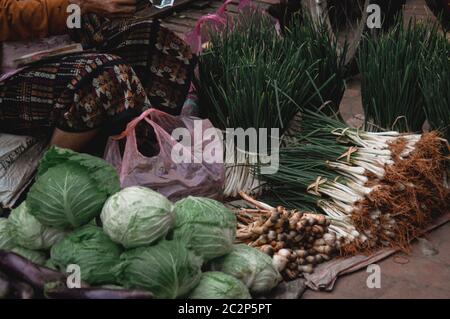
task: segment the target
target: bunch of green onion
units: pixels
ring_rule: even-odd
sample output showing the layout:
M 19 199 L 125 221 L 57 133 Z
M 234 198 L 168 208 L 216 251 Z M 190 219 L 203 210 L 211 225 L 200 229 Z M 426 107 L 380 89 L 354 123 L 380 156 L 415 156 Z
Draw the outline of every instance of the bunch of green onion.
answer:
M 431 100 L 435 101 L 441 97 L 444 92 L 437 94 L 436 90 L 444 89 L 446 80 L 448 84 L 448 74 L 442 73 L 443 76 L 447 75 L 447 79 L 435 86 L 435 81 L 431 72 L 436 71 L 436 62 L 441 66 L 449 61 L 444 57 L 448 55 L 448 44 L 445 38 L 441 35 L 436 27 L 427 25 L 419 25 L 411 21 L 406 28 L 400 19 L 393 28 L 384 34 L 368 36 L 362 43 L 357 60 L 362 78 L 362 100 L 365 118 L 365 129 L 371 131 L 393 130 L 401 132 L 421 132 L 426 116 L 433 112 L 429 107 Z M 448 110 L 448 104 L 441 100 L 433 110 Z M 422 82 L 422 91 L 419 77 L 420 73 L 429 80 L 426 84 Z M 443 53 L 439 47 L 444 42 L 447 47 L 447 53 Z M 424 103 L 427 107 L 424 113 Z M 442 54 L 437 58 L 436 54 Z
M 280 150 L 280 168 L 276 174 L 260 176 L 267 182 L 269 188 L 264 200 L 273 203 L 280 203 L 290 208 L 297 208 L 303 210 L 320 212 L 326 214 L 331 221 L 330 230 L 334 231 L 343 244 L 347 244 L 357 241 L 362 244 L 374 237 L 369 231 L 357 230 L 351 219 L 352 214 L 358 209 L 358 205 L 378 187 L 376 183 L 368 184 L 369 181 L 384 179 L 386 167 L 393 164 L 392 154 L 390 149 L 390 144 L 400 138 L 404 140 L 406 145 L 400 157 L 406 158 L 414 149 L 415 144 L 420 140 L 421 135 L 415 134 L 401 134 L 395 131 L 378 133 L 362 131 L 348 127 L 341 121 L 319 113 L 304 111 L 302 132 L 297 135 L 296 143 Z M 395 221 L 387 214 L 382 215 L 379 210 L 372 210 L 370 214 L 375 223 L 379 223 L 381 230 L 386 234 L 392 235 L 390 230 Z
M 280 135 L 284 135 L 292 120 L 303 109 L 316 109 L 328 99 L 333 101 L 335 107 L 338 107 L 344 88 L 344 71 L 343 60 L 336 51 L 336 46 L 320 28 L 315 26 L 311 20 L 298 17 L 283 35 L 278 34 L 272 18 L 256 10 L 251 10 L 229 21 L 229 26 L 223 33 L 211 33 L 209 46 L 199 58 L 199 77 L 196 85 L 199 97 L 202 115 L 210 119 L 215 127 L 224 130 L 228 128 L 261 129 L 279 128 Z M 226 177 L 225 196 L 235 197 L 242 190 L 251 194 L 260 191 L 260 182 L 254 173 L 254 164 L 260 162 L 258 151 L 250 153 L 248 148 L 240 150 L 227 149 L 226 157 L 235 156 L 235 164 L 226 162 Z
M 424 61 L 421 66 L 420 71 L 420 81 L 421 91 L 424 97 L 423 105 L 425 114 L 431 129 L 441 131 L 442 135 L 450 142 L 450 43 L 444 35 L 437 35 L 434 43 L 434 47 L 431 54 L 426 54 L 423 59 Z

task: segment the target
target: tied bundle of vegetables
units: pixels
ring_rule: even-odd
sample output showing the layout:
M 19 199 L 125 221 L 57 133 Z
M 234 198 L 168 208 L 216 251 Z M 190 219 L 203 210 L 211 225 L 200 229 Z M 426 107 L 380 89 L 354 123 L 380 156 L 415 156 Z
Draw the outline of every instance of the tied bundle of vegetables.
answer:
M 401 134 L 395 131 L 389 132 L 372 133 L 346 127 L 343 123 L 321 114 L 307 112 L 304 116 L 304 125 L 295 145 L 280 150 L 280 168 L 277 174 L 263 176 L 270 186 L 269 200 L 280 202 L 289 207 L 311 210 L 319 210 L 328 215 L 331 222 L 330 228 L 342 242 L 341 253 L 350 254 L 382 246 L 394 246 L 407 249 L 409 243 L 432 218 L 448 209 L 450 200 L 450 192 L 447 184 L 445 145 L 440 137 L 434 133 L 420 134 Z
M 283 136 L 298 112 L 303 108 L 316 108 L 328 100 L 334 101 L 334 108 L 338 105 L 344 88 L 343 75 L 343 59 L 338 54 L 335 44 L 320 27 L 315 26 L 311 20 L 297 17 L 291 28 L 285 30 L 285 34 L 281 37 L 277 32 L 271 18 L 258 11 L 250 10 L 239 15 L 236 19 L 228 21 L 229 27 L 221 33 L 212 33 L 208 48 L 201 54 L 199 62 L 199 78 L 196 84 L 203 115 L 211 120 L 214 126 L 224 131 L 228 128 L 236 129 L 241 128 L 246 134 L 252 131 L 259 137 L 244 146 L 235 144 L 239 137 L 225 131 L 226 150 L 225 155 L 226 171 L 225 196 L 236 197 L 239 191 L 244 190 L 250 193 L 258 193 L 263 189 L 254 170 L 257 165 L 265 162 L 263 155 L 270 155 L 278 149 L 279 139 L 272 133 L 274 128 L 278 130 L 279 136 Z M 267 129 L 267 136 L 263 139 L 260 129 Z M 276 141 L 274 146 L 272 138 Z
M 280 206 L 276 208 L 255 200 L 241 192 L 244 199 L 258 208 L 256 209 L 240 209 L 237 214 L 239 222 L 237 240 L 256 248 L 273 257 L 273 264 L 286 280 L 293 280 L 305 273 L 312 273 L 315 265 L 331 259 L 337 247 L 336 234 L 328 231 L 329 221 L 322 215 L 304 213 L 294 210 L 290 211 Z

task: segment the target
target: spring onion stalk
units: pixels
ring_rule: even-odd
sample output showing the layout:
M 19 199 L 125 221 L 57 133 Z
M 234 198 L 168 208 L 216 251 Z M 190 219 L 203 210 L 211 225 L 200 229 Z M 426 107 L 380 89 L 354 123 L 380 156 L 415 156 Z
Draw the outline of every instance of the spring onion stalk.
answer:
M 432 129 L 442 129 L 445 135 L 450 124 L 449 96 L 450 82 L 449 44 L 445 35 L 441 34 L 437 25 L 421 24 L 411 21 L 406 28 L 400 18 L 394 27 L 388 32 L 380 36 L 373 34 L 363 41 L 357 60 L 362 77 L 362 99 L 365 118 L 365 129 L 369 131 L 392 130 L 403 132 L 421 132 L 426 117 L 431 125 Z
M 284 199 L 283 206 L 303 209 L 315 206 L 312 210 L 326 214 L 331 221 L 330 229 L 342 240 L 344 251 L 353 253 L 361 249 L 371 249 L 380 245 L 388 245 L 407 238 L 406 232 L 416 227 L 414 217 L 408 217 L 404 220 L 399 211 L 403 205 L 412 205 L 410 209 L 414 209 L 414 198 L 408 198 L 415 192 L 428 192 L 428 186 L 417 186 L 413 183 L 423 183 L 424 179 L 430 180 L 429 173 L 439 176 L 445 176 L 445 156 L 438 154 L 440 141 L 431 134 L 426 136 L 427 141 L 423 141 L 424 135 L 391 131 L 387 132 L 368 132 L 347 127 L 337 119 L 318 113 L 306 112 L 303 115 L 305 123 L 300 132 L 294 136 L 295 143 L 280 149 L 280 167 L 277 174 L 260 176 L 266 182 L 269 193 L 267 200 Z M 446 178 L 442 185 L 434 184 L 440 191 L 441 197 L 430 195 L 436 204 L 443 199 L 442 208 L 446 207 L 446 198 L 450 199 Z M 421 154 L 416 163 L 410 161 L 411 156 L 417 157 L 416 150 L 426 148 L 435 143 L 430 150 Z M 415 166 L 430 162 L 430 167 L 422 172 Z M 408 165 L 415 170 L 408 172 L 403 165 Z M 307 202 L 304 206 L 295 196 Z M 405 192 L 405 188 L 414 189 L 411 193 Z M 416 174 L 423 174 L 418 181 Z M 385 205 L 392 207 L 386 211 Z M 398 200 L 403 202 L 395 206 Z M 393 173 L 399 167 L 400 171 Z
M 288 129 L 298 122 L 297 116 L 305 109 L 315 110 L 328 100 L 332 100 L 334 111 L 338 108 L 344 89 L 344 60 L 337 51 L 337 44 L 329 39 L 329 35 L 321 29 L 326 26 L 317 26 L 307 17 L 294 16 L 291 24 L 284 31 L 282 37 L 278 34 L 270 17 L 256 10 L 247 10 L 228 21 L 230 26 L 221 33 L 211 33 L 209 46 L 199 58 L 199 75 L 195 82 L 199 97 L 199 102 L 202 115 L 210 119 L 215 127 L 223 130 L 227 128 L 264 129 L 278 128 L 281 136 L 289 135 Z M 234 158 L 234 162 L 226 160 L 226 182 L 224 196 L 233 198 L 241 190 L 251 194 L 258 194 L 262 189 L 255 170 L 259 165 L 260 159 L 257 155 L 249 155 L 249 146 L 233 158 L 230 154 L 225 154 L 226 159 Z
M 430 57 L 425 56 L 420 68 L 420 85 L 422 94 L 424 98 L 424 102 L 423 106 L 426 117 L 432 129 L 441 131 L 443 137 L 450 141 L 450 53 L 450 43 L 444 35 L 437 34 L 435 40 L 435 48 Z

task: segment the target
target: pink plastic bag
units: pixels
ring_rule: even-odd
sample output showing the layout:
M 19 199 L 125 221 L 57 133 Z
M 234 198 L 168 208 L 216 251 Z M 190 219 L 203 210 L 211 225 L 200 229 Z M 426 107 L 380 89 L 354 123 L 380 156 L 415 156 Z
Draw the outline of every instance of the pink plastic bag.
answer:
M 198 55 L 202 52 L 202 45 L 204 40 L 208 38 L 208 33 L 202 35 L 202 29 L 206 26 L 218 33 L 222 33 L 227 28 L 233 28 L 232 21 L 227 19 L 228 17 L 227 7 L 236 1 L 234 0 L 225 0 L 215 13 L 209 13 L 199 18 L 194 28 L 185 34 L 185 40 L 190 46 L 193 52 Z M 265 10 L 262 10 L 252 3 L 252 0 L 240 0 L 238 7 L 238 12 L 242 12 L 246 9 L 257 10 L 271 17 Z M 281 35 L 281 27 L 278 20 L 273 18 L 275 28 L 278 34 Z
M 217 138 L 208 140 L 198 137 L 199 131 L 204 132 L 213 127 L 210 121 L 187 116 L 173 116 L 155 109 L 150 109 L 128 124 L 127 129 L 120 135 L 109 139 L 105 152 L 104 159 L 116 168 L 123 188 L 131 186 L 145 186 L 157 191 L 172 200 L 176 200 L 190 195 L 214 198 L 221 198 L 224 181 L 224 165 L 219 161 L 214 162 L 204 154 L 205 147 L 216 150 L 219 156 L 223 156 L 222 142 Z M 140 153 L 138 149 L 135 131 L 136 125 L 142 121 L 146 121 L 154 130 L 159 148 L 159 154 L 152 157 L 147 157 Z M 191 137 L 192 146 L 188 147 L 180 146 L 179 141 L 172 136 L 172 131 L 181 128 L 185 128 Z M 182 162 L 173 158 L 172 153 L 175 147 L 182 148 L 183 154 L 187 154 L 191 160 Z M 120 151 L 119 140 L 126 138 L 125 147 L 123 157 Z

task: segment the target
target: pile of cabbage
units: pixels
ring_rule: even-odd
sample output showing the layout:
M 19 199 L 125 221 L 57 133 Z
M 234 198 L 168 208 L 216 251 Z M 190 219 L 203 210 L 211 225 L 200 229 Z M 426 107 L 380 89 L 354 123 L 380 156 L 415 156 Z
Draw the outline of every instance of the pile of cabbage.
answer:
M 0 249 L 14 252 L 38 264 L 65 272 L 69 265 L 78 265 L 82 281 L 93 286 L 117 286 L 125 288 L 149 290 L 157 298 L 207 298 L 228 299 L 249 298 L 253 295 L 263 294 L 273 289 L 281 280 L 281 276 L 273 266 L 270 257 L 246 245 L 235 245 L 236 227 L 236 218 L 234 213 L 221 203 L 211 199 L 190 196 L 173 203 L 159 193 L 144 187 L 132 187 L 121 189 L 116 170 L 99 158 L 54 147 L 43 156 L 35 182 L 28 194 L 25 202 L 13 210 L 8 218 L 0 218 Z

